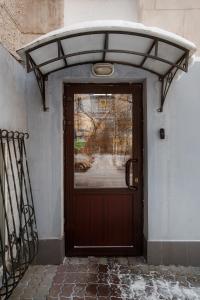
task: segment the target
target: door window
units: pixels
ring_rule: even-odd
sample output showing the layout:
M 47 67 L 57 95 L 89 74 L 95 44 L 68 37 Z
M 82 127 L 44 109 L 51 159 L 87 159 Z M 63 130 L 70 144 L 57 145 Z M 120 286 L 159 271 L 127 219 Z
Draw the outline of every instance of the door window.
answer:
M 132 137 L 132 94 L 105 94 L 75 94 L 74 97 L 74 184 L 75 188 L 122 188 L 126 187 L 125 178 L 125 166 L 126 162 L 132 155 L 132 146 L 133 142 Z

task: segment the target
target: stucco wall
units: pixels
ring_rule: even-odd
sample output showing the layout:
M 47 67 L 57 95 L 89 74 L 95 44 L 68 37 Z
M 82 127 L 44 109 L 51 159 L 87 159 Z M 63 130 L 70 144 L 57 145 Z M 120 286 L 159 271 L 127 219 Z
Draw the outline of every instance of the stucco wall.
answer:
M 159 0 L 124 0 L 122 6 L 122 1 L 114 0 L 84 0 L 86 1 L 78 0 L 64 0 L 64 24 L 67 25 L 78 22 L 98 19 L 102 20 L 107 19 L 122 19 L 135 22 L 140 22 L 146 25 L 158 27 L 173 32 L 186 38 L 196 43 L 198 50 L 198 56 L 200 53 L 200 36 L 197 29 L 200 27 L 200 0 L 171 0 L 167 1 Z
M 137 22 L 138 20 L 138 4 L 139 4 L 138 0 L 123 0 L 123 4 L 121 0 L 83 0 L 85 1 L 79 0 L 64 0 L 64 24 L 67 25 L 75 23 L 84 21 L 97 20 L 119 19 Z
M 149 159 L 152 159 L 152 168 L 156 173 L 149 173 L 149 187 L 153 190 L 153 194 L 149 199 L 149 240 L 200 240 L 200 225 L 199 212 L 200 208 L 199 193 L 200 163 L 199 117 L 200 105 L 199 99 L 200 99 L 199 81 L 200 75 L 200 62 L 196 61 L 189 69 L 189 73 L 181 75 L 173 84 L 169 93 L 164 110 L 164 114 L 160 114 L 160 117 L 166 130 L 167 139 L 163 141 L 159 141 L 156 137 L 151 141 L 152 133 L 150 129 L 149 144 L 153 151 L 149 153 Z M 150 121 L 149 126 L 156 121 L 156 119 Z
M 57 28 L 74 23 L 84 21 L 100 19 L 122 19 L 136 22 L 140 22 L 150 26 L 156 26 L 178 34 L 194 42 L 200 50 L 200 36 L 197 29 L 200 25 L 200 0 L 171 0 L 167 1 L 159 0 L 123 0 L 123 5 L 121 0 L 55 0 L 35 0 L 31 1 L 23 0 L 0 0 L 0 41 L 17 57 L 16 49 L 29 42 L 41 35 Z M 198 55 L 200 52 L 198 49 Z
M 151 241 L 200 241 L 200 224 L 199 213 L 200 209 L 199 192 L 200 164 L 200 142 L 198 138 L 200 99 L 199 81 L 200 75 L 200 62 L 196 61 L 190 68 L 188 74 L 182 74 L 173 84 L 169 92 L 163 113 L 158 113 L 159 101 L 159 85 L 157 78 L 143 71 L 123 66 L 116 66 L 116 71 L 111 79 L 100 80 L 106 82 L 127 82 L 144 81 L 147 88 L 145 94 L 144 108 L 146 112 L 145 123 L 145 164 L 144 168 L 145 184 L 145 236 Z M 4 48 L 0 46 L 0 108 L 1 114 L 0 127 L 8 129 L 29 130 L 31 136 L 28 152 L 31 176 L 40 239 L 60 239 L 63 234 L 63 146 L 62 133 L 62 87 L 63 81 L 70 82 L 98 82 L 92 75 L 90 66 L 85 66 L 67 69 L 51 75 L 47 84 L 47 104 L 50 109 L 47 113 L 42 111 L 40 94 L 33 74 L 26 74 L 24 69 L 10 56 Z M 162 7 L 163 1 L 147 1 L 149 6 L 143 9 L 143 18 L 148 20 L 148 25 L 156 25 L 175 32 L 181 34 L 182 27 L 167 28 L 167 26 L 175 26 L 171 20 L 175 20 L 178 25 L 179 13 L 175 19 L 177 7 L 169 8 L 169 5 L 175 5 L 176 1 L 170 1 Z M 181 1 L 187 6 L 180 8 L 180 14 L 184 13 L 184 21 L 189 13 L 194 13 L 193 9 L 188 9 L 186 1 Z M 161 127 L 166 129 L 166 140 L 159 140 L 158 131 Z M 198 16 L 199 9 L 195 6 L 195 10 Z M 153 18 L 155 10 L 158 16 Z M 161 15 L 163 10 L 163 19 L 159 15 L 161 11 Z M 190 1 L 195 5 L 199 2 Z
M 49 93 L 54 93 L 50 91 L 54 89 L 57 91 L 56 98 L 50 100 L 49 107 L 50 107 L 49 111 L 44 112 L 42 106 L 42 102 L 39 90 L 34 75 L 30 73 L 27 77 L 27 95 L 28 117 L 28 129 L 31 136 L 28 154 L 29 154 L 30 170 L 37 221 L 39 234 L 39 239 L 46 239 L 61 238 L 62 232 L 63 216 L 61 212 L 62 202 L 62 179 L 61 175 L 62 171 L 61 164 L 61 155 L 62 149 L 61 138 L 62 134 L 61 121 L 62 90 L 61 85 L 57 82 L 51 84 L 47 90 L 47 99 Z
M 200 240 L 200 221 L 198 216 L 200 208 L 200 204 L 198 200 L 200 171 L 200 143 L 198 139 L 198 129 L 200 104 L 199 100 L 200 94 L 198 80 L 200 76 L 200 62 L 196 62 L 190 69 L 188 74 L 183 74 L 174 82 L 167 98 L 163 113 L 158 113 L 159 101 L 159 84 L 156 77 L 140 70 L 135 70 L 126 66 L 117 67 L 112 79 L 104 79 L 104 82 L 117 82 L 146 81 L 147 91 L 146 107 L 145 134 L 147 142 L 145 149 L 146 154 L 144 170 L 145 182 L 145 235 L 150 240 Z M 62 114 L 62 82 L 98 82 L 91 74 L 90 67 L 83 66 L 62 71 L 51 75 L 48 82 L 47 96 L 49 112 L 42 112 L 40 103 L 29 98 L 29 126 L 32 131 L 30 154 L 32 162 L 32 174 L 36 200 L 38 204 L 38 223 L 40 230 L 40 237 L 45 239 L 52 238 L 60 238 L 63 233 L 63 165 Z M 166 140 L 160 140 L 158 134 L 159 128 L 166 128 Z M 148 214 L 147 211 L 147 201 L 148 203 Z
M 198 56 L 200 53 L 200 36 L 198 30 L 200 26 L 200 0 L 170 0 L 166 1 L 162 0 L 140 0 L 140 15 L 139 20 L 146 25 L 159 27 L 166 30 L 173 32 L 182 36 L 190 40 L 196 44 L 198 48 Z
M 0 128 L 5 129 L 12 130 L 16 130 L 27 131 L 27 123 L 26 100 L 26 73 L 24 69 L 8 52 L 0 43 L 0 113 Z
M 63 104 L 62 100 L 63 86 L 63 82 L 107 82 L 107 79 L 98 79 L 91 74 L 91 67 L 87 65 L 80 67 L 70 68 L 51 75 L 49 78 L 46 91 L 47 93 L 47 104 L 49 107 L 49 112 L 42 112 L 41 103 L 35 90 L 32 85 L 32 81 L 29 75 L 31 89 L 29 90 L 30 97 L 28 97 L 28 126 L 32 137 L 30 141 L 30 154 L 32 180 L 32 184 L 34 192 L 39 233 L 40 239 L 50 239 L 61 238 L 63 234 L 63 204 L 64 200 L 63 195 L 63 124 Z M 147 76 L 150 91 L 154 85 L 155 78 L 146 73 L 123 66 L 117 66 L 116 71 L 109 82 L 129 82 L 134 80 L 143 81 Z M 154 94 L 154 100 L 159 97 Z M 37 100 L 34 101 L 34 96 Z
M 117 65 L 115 74 L 109 82 L 120 82 L 143 81 L 147 87 L 146 100 L 144 100 L 145 122 L 145 163 L 144 167 L 145 185 L 145 221 L 144 232 L 149 241 L 200 241 L 199 229 L 200 225 L 199 217 L 200 203 L 198 198 L 199 190 L 200 166 L 200 143 L 198 139 L 199 116 L 200 104 L 199 100 L 200 94 L 198 80 L 200 76 L 200 62 L 196 61 L 190 68 L 188 74 L 183 74 L 173 83 L 166 102 L 163 113 L 158 113 L 159 101 L 159 84 L 156 77 L 143 71 Z M 50 76 L 47 88 L 47 103 L 50 109 L 47 113 L 42 111 L 40 94 L 33 74 L 26 75 L 24 70 L 10 55 L 4 48 L 0 46 L 0 67 L 2 71 L 0 75 L 0 108 L 2 112 L 0 120 L 0 127 L 8 129 L 28 130 L 31 136 L 28 146 L 28 153 L 33 191 L 40 239 L 60 239 L 63 235 L 63 149 L 62 130 L 62 87 L 63 81 L 70 82 L 98 82 L 91 74 L 90 66 L 84 66 L 61 71 Z M 159 140 L 158 131 L 162 126 L 166 131 L 166 140 Z M 102 82 L 108 82 L 105 78 Z
M 64 14 L 64 0 L 34 0 L 30 1 L 24 0 L 0 0 L 0 40 L 7 49 L 15 56 L 19 58 L 15 50 L 19 48 L 23 45 L 33 40 L 43 34 L 61 27 L 63 26 Z

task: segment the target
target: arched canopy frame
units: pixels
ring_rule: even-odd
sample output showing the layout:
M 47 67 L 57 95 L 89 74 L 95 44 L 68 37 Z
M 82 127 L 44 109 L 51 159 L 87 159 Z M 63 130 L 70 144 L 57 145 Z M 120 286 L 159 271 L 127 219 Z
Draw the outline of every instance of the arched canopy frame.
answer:
M 91 25 L 84 30 L 77 30 L 72 34 L 70 30 L 63 31 L 62 34 L 53 34 L 43 39 L 36 40 L 18 51 L 21 56 L 26 59 L 27 72 L 34 71 L 40 90 L 43 102 L 43 109 L 47 111 L 45 95 L 45 82 L 50 74 L 66 68 L 85 64 L 108 63 L 127 65 L 148 71 L 156 75 L 161 83 L 161 94 L 159 111 L 162 112 L 165 100 L 171 84 L 178 70 L 188 72 L 188 63 L 190 55 L 195 49 L 195 45 L 182 38 L 175 35 L 171 38 L 170 34 L 164 31 L 148 30 L 139 30 L 135 25 L 130 27 L 130 21 L 128 27 L 122 30 L 118 27 L 108 26 L 100 26 L 93 28 Z

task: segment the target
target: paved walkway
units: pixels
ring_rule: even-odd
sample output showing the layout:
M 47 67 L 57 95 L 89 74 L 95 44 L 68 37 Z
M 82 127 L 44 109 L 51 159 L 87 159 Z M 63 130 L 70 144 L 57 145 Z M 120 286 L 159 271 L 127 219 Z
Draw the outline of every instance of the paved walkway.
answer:
M 93 188 L 114 187 L 126 187 L 125 180 L 125 168 L 120 168 L 122 169 L 117 168 L 115 164 L 114 163 L 114 157 L 110 154 L 96 154 L 95 159 L 92 165 L 92 167 L 85 172 L 81 173 L 75 173 L 75 179 L 76 187 L 89 187 Z M 120 162 L 120 160 L 118 156 L 118 165 Z M 128 161 L 128 156 L 127 159 Z
M 145 264 L 143 260 L 138 258 L 99 258 L 91 257 L 89 258 L 73 258 L 65 259 L 64 265 L 56 266 L 31 266 L 14 292 L 10 299 L 26 300 L 30 299 L 37 300 L 65 300 L 69 299 L 78 300 L 92 300 L 96 299 L 101 300 L 137 299 L 144 300 L 168 299 L 175 300 L 193 300 L 200 299 L 200 268 L 189 267 L 161 266 L 153 266 Z

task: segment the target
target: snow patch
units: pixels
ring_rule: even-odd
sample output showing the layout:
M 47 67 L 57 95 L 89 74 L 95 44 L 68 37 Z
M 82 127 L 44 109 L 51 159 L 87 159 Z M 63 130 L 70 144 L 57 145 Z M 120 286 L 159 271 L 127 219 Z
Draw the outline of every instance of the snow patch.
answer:
M 126 286 L 127 287 L 122 286 L 121 289 L 123 299 L 134 299 L 134 298 L 146 300 L 166 299 L 169 300 L 177 299 L 182 300 L 196 300 L 200 299 L 200 287 L 193 287 L 188 284 L 188 287 L 181 285 L 178 281 L 172 282 L 174 281 L 169 281 L 163 278 L 154 278 L 153 276 L 149 276 L 145 275 L 136 275 L 132 281 L 131 279 L 131 284 Z M 123 275 L 120 275 L 121 280 L 123 277 Z
M 23 57 L 26 50 L 30 49 L 43 43 L 49 42 L 55 38 L 58 38 L 69 35 L 79 33 L 94 31 L 108 30 L 113 31 L 122 31 L 126 32 L 126 31 L 138 33 L 156 37 L 161 38 L 181 46 L 191 51 L 192 53 L 196 51 L 196 47 L 195 44 L 180 36 L 162 29 L 155 27 L 148 27 L 142 24 L 128 21 L 120 20 L 99 20 L 95 21 L 83 22 L 67 26 L 62 28 L 48 33 L 34 40 L 18 50 L 17 51 L 19 55 Z

